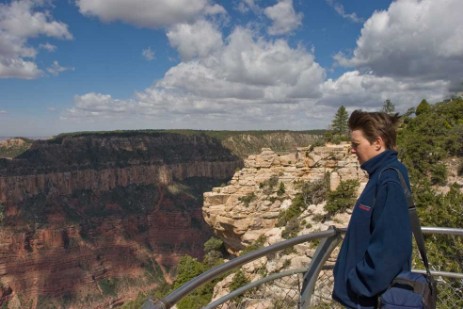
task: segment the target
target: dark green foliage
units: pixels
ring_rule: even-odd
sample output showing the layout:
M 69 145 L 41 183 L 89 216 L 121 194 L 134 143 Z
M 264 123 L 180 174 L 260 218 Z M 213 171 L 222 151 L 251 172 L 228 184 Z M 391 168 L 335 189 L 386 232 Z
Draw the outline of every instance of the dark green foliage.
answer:
M 225 250 L 225 246 L 223 241 L 217 238 L 213 237 L 212 237 L 207 241 L 206 241 L 204 245 L 204 249 L 205 255 L 202 262 L 208 266 L 214 266 L 219 264 L 223 262 L 223 258 Z
M 111 278 L 108 278 L 98 281 L 98 284 L 102 291 L 104 295 L 116 295 L 116 280 Z
M 263 247 L 267 239 L 264 234 L 260 235 L 254 243 L 248 246 L 240 252 L 240 256 L 244 255 L 249 252 L 257 250 Z
M 224 248 L 224 242 L 218 238 L 212 237 L 207 241 L 205 242 L 204 247 L 204 251 L 207 253 L 213 251 L 222 251 Z
M 297 236 L 299 231 L 300 231 L 301 225 L 299 218 L 295 217 L 293 217 L 287 221 L 285 225 L 285 229 L 282 231 L 281 236 L 286 239 L 288 239 L 293 238 Z
M 340 106 L 337 111 L 332 122 L 331 126 L 331 130 L 325 134 L 325 139 L 329 142 L 338 143 L 342 141 L 348 140 L 348 121 L 349 115 L 346 110 L 344 106 Z
M 329 188 L 329 173 L 326 173 L 323 179 L 311 182 L 304 182 L 301 188 L 301 193 L 304 203 L 306 207 L 312 204 L 318 204 L 322 202 L 326 199 L 327 192 Z
M 351 180 L 341 181 L 337 189 L 328 193 L 327 202 L 324 208 L 328 215 L 332 216 L 339 212 L 342 212 L 354 205 L 357 194 L 356 193 L 360 183 L 357 179 Z
M 290 207 L 286 210 L 280 213 L 277 224 L 277 226 L 285 226 L 291 219 L 296 218 L 303 212 L 306 207 L 306 203 L 305 205 L 302 195 L 302 194 L 298 193 L 293 199 Z
M 398 139 L 400 159 L 405 163 L 410 172 L 412 183 L 418 184 L 425 179 L 433 178 L 435 183 L 442 182 L 442 177 L 446 175 L 442 167 L 433 167 L 438 164 L 441 164 L 443 160 L 451 156 L 463 156 L 463 99 L 459 98 L 450 101 L 438 103 L 429 107 L 429 112 L 423 107 L 415 118 L 407 118 L 404 126 L 399 132 Z M 427 106 L 423 101 L 420 105 Z
M 301 192 L 294 197 L 290 206 L 287 210 L 281 212 L 278 219 L 277 226 L 285 226 L 285 229 L 282 233 L 282 237 L 289 238 L 296 236 L 300 229 L 301 225 L 298 218 L 307 207 L 312 204 L 318 204 L 324 201 L 326 198 L 329 185 L 329 174 L 326 174 L 324 179 L 311 182 L 304 182 L 301 186 Z
M 183 256 L 180 260 L 177 266 L 177 276 L 173 286 L 174 289 L 178 288 L 184 284 L 205 271 L 207 267 L 196 259 L 190 256 Z M 177 303 L 177 307 L 180 309 L 189 309 L 200 308 L 210 302 L 212 295 L 212 290 L 213 286 L 211 282 L 210 282 L 200 287 Z
M 463 99 L 459 97 L 432 105 L 423 100 L 416 109 L 416 118 L 405 117 L 403 128 L 399 131 L 398 142 L 400 159 L 406 164 L 410 174 L 413 194 L 422 226 L 432 226 L 461 228 L 463 224 L 463 195 L 458 185 L 454 184 L 446 194 L 438 193 L 434 190 L 433 185 L 443 185 L 447 183 L 447 169 L 443 161 L 453 157 L 463 157 Z M 426 246 L 429 260 L 432 269 L 459 273 L 463 273 L 463 240 L 459 237 L 436 235 L 428 235 L 426 239 Z M 446 278 L 448 291 L 443 286 L 439 292 L 442 296 L 462 289 L 461 281 Z M 456 298 L 452 308 L 463 308 L 463 300 Z M 415 249 L 415 261 L 423 268 Z M 456 173 L 461 173 L 461 168 Z
M 394 105 L 391 101 L 390 99 L 386 99 L 383 104 L 382 109 L 381 111 L 389 114 L 393 114 L 395 110 L 395 106 Z
M 181 257 L 177 267 L 177 276 L 173 285 L 173 289 L 177 289 L 184 284 L 207 270 L 211 267 L 220 263 L 218 263 L 211 265 L 199 262 L 198 260 L 190 256 L 186 255 Z M 211 301 L 214 286 L 219 281 L 223 279 L 223 276 L 215 279 L 200 286 L 191 293 L 179 301 L 176 305 L 178 309 L 200 309 Z M 220 261 L 221 264 L 224 261 Z
M 275 186 L 278 184 L 279 180 L 278 176 L 274 175 L 268 179 L 259 184 L 259 188 L 263 190 L 264 194 L 271 195 L 274 191 Z
M 237 271 L 234 276 L 231 283 L 230 284 L 230 291 L 233 291 L 245 285 L 250 282 L 246 277 L 244 274 L 244 273 L 241 269 Z
M 422 115 L 420 114 L 425 114 L 431 111 L 431 108 L 428 102 L 424 99 L 423 99 L 417 107 L 415 112 L 417 116 Z
M 347 124 L 349 116 L 344 106 L 340 106 L 338 109 L 336 114 L 332 122 L 332 130 L 334 134 L 345 135 L 347 135 L 348 131 L 348 124 Z
M 285 192 L 285 187 L 283 182 L 280 182 L 279 189 L 278 187 L 277 194 L 278 196 L 282 196 Z
M 255 194 L 253 192 L 243 196 L 239 197 L 238 200 L 244 204 L 247 208 L 249 205 L 249 204 L 257 198 Z

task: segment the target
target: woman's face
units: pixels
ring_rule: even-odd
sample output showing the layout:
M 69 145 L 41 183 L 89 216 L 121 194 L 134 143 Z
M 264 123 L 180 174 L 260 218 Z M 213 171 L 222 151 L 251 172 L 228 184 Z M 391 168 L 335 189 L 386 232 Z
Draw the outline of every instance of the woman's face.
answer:
M 372 143 L 366 139 L 364 135 L 362 130 L 352 130 L 351 133 L 351 153 L 356 155 L 360 164 L 362 164 L 372 158 L 381 153 L 385 150 L 384 144 L 381 138 L 379 138 Z

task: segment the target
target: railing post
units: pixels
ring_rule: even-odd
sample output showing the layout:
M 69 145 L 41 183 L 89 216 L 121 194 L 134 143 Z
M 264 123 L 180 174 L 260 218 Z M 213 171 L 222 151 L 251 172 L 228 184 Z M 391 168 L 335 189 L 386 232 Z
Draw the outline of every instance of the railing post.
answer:
M 302 285 L 299 302 L 299 309 L 306 309 L 309 307 L 311 299 L 315 286 L 317 279 L 322 267 L 336 246 L 337 246 L 341 239 L 341 234 L 333 225 L 329 229 L 333 229 L 337 232 L 334 235 L 327 238 L 324 238 L 318 246 L 315 252 L 311 262 L 307 270 L 304 275 L 303 285 Z

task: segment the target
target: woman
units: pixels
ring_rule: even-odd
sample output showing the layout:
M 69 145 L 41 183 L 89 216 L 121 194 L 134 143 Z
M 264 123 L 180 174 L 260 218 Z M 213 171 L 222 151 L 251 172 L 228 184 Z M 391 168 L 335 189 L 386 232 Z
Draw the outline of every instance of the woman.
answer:
M 356 155 L 362 168 L 368 173 L 369 181 L 356 203 L 347 230 L 334 270 L 334 285 L 333 298 L 348 308 L 376 308 L 378 295 L 386 289 L 396 275 L 411 268 L 412 239 L 411 226 L 409 220 L 407 201 L 397 171 L 388 167 L 399 169 L 409 187 L 408 173 L 404 165 L 398 161 L 396 149 L 396 130 L 399 120 L 399 116 L 380 112 L 364 112 L 356 109 L 351 115 L 348 122 L 351 133 L 352 153 Z

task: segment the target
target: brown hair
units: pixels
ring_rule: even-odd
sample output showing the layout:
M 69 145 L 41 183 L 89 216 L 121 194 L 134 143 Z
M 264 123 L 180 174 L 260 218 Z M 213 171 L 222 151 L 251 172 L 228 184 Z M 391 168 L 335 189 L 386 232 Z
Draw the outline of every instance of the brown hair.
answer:
M 350 116 L 348 123 L 350 130 L 362 130 L 365 137 L 370 143 L 373 143 L 379 135 L 383 140 L 387 149 L 396 149 L 396 142 L 397 128 L 399 124 L 400 117 L 398 113 L 393 115 L 383 112 L 366 112 L 359 110 L 354 110 Z

